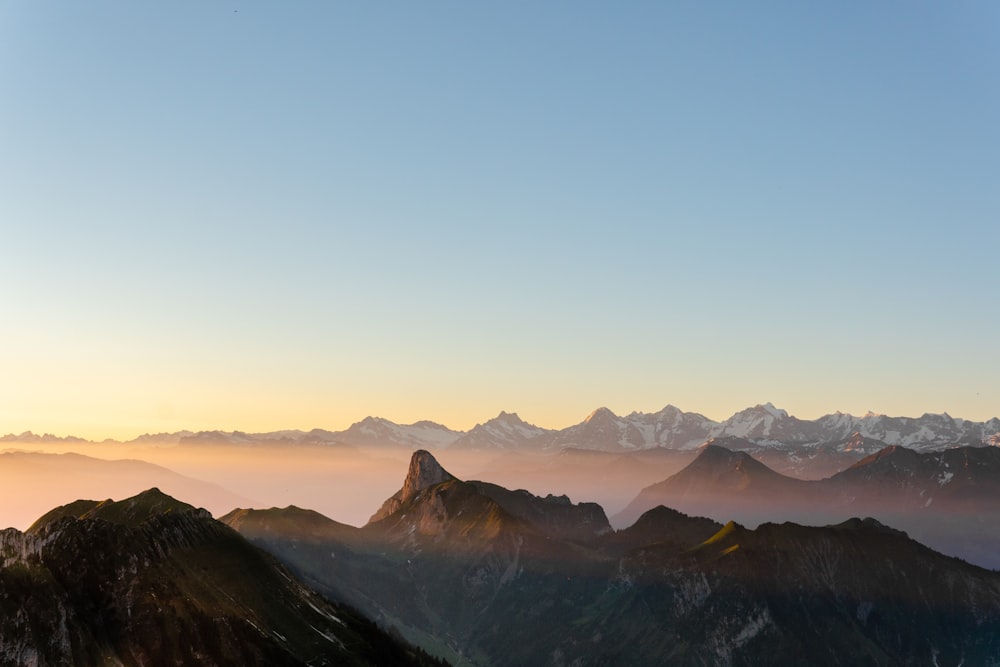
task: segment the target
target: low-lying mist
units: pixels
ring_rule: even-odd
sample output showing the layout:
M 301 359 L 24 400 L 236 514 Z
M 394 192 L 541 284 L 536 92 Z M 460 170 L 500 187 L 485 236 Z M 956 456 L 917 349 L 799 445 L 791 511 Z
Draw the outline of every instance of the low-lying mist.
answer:
M 121 500 L 153 486 L 184 501 L 205 508 L 217 516 L 237 507 L 265 508 L 292 505 L 312 509 L 345 524 L 363 526 L 387 497 L 400 488 L 413 449 L 374 447 L 362 449 L 344 445 L 235 445 L 221 441 L 195 444 L 157 444 L 81 443 L 64 444 L 12 443 L 0 457 L 0 526 L 26 527 L 50 508 L 82 498 Z M 693 457 L 693 453 L 619 455 L 595 452 L 568 451 L 555 454 L 539 454 L 441 450 L 432 452 L 444 467 L 461 479 L 478 479 L 542 495 L 568 495 L 573 502 L 598 502 L 610 516 L 625 506 L 643 486 L 660 480 L 679 470 Z
M 218 517 L 238 507 L 261 509 L 293 505 L 316 511 L 341 523 L 362 527 L 385 500 L 401 487 L 413 449 L 319 444 L 236 445 L 222 440 L 187 444 L 80 443 L 62 444 L 14 443 L 0 455 L 0 526 L 24 529 L 51 508 L 80 499 L 121 500 L 154 486 L 181 500 L 206 509 Z M 656 450 L 623 454 L 577 450 L 543 453 L 463 451 L 431 450 L 441 465 L 459 479 L 487 481 L 513 490 L 524 489 L 536 495 L 566 495 L 574 502 L 600 503 L 616 530 L 631 524 L 639 514 L 625 510 L 643 488 L 666 479 L 690 463 L 697 453 Z M 726 493 L 701 496 L 696 493 L 666 503 L 674 509 L 723 522 L 733 519 L 751 528 L 762 522 L 791 521 L 812 526 L 837 523 L 853 516 L 872 516 L 939 550 L 988 567 L 1000 567 L 999 541 L 990 525 L 998 519 L 995 512 L 894 511 L 886 505 L 824 507 L 786 497 L 754 498 Z

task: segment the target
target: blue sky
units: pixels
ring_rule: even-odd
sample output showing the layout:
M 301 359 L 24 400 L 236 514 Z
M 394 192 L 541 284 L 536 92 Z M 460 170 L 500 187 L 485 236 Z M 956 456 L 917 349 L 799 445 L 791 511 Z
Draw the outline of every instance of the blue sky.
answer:
M 183 428 L 339 428 L 372 413 L 401 422 L 427 418 L 465 429 L 506 409 L 543 426 L 565 427 L 602 404 L 618 412 L 657 410 L 669 403 L 716 418 L 768 400 L 806 419 L 837 410 L 916 415 L 929 410 L 981 420 L 1000 413 L 996 255 L 1000 215 L 1000 10 L 995 3 L 630 3 L 298 3 L 8 3 L 0 7 L 0 274 L 3 293 L 0 428 L 116 437 Z

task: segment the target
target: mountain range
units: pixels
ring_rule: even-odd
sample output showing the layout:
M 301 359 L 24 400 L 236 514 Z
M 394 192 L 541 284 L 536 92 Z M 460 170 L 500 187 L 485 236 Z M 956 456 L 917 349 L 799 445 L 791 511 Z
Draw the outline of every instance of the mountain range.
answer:
M 817 665 L 1000 664 L 1000 574 L 937 553 L 874 519 L 851 519 L 827 526 L 765 523 L 754 529 L 692 516 L 660 505 L 647 510 L 629 527 L 614 531 L 600 506 L 556 496 L 541 497 L 483 482 L 461 480 L 444 469 L 429 451 L 414 452 L 404 482 L 363 527 L 354 528 L 302 509 L 237 510 L 219 519 L 279 558 L 308 584 L 330 598 L 347 602 L 431 652 L 463 665 L 708 665 L 813 664 Z M 781 484 L 781 476 L 742 454 L 711 447 L 702 452 L 691 471 L 739 488 L 741 467 L 753 488 L 761 475 Z
M 617 526 L 628 526 L 644 512 L 661 504 L 681 511 L 719 518 L 733 518 L 752 525 L 765 521 L 788 520 L 812 524 L 841 521 L 854 516 L 871 516 L 910 533 L 923 543 L 987 567 L 1000 568 L 1000 534 L 994 528 L 1000 524 L 1000 447 L 957 447 L 936 452 L 919 452 L 895 445 L 884 448 L 832 476 L 819 480 L 803 480 L 780 474 L 745 452 L 724 447 L 733 440 L 722 438 L 704 445 L 696 459 L 683 469 L 664 480 L 645 487 L 611 522 Z
M 358 528 L 302 508 L 235 509 L 219 519 L 153 488 L 121 501 L 78 500 L 56 507 L 25 530 L 0 530 L 0 665 L 438 664 L 439 658 L 465 665 L 668 665 L 857 664 L 1000 665 L 1000 573 L 936 552 L 922 543 L 964 548 L 970 535 L 981 535 L 983 552 L 1000 553 L 1000 540 L 992 528 L 1000 522 L 1000 448 L 960 446 L 930 453 L 888 446 L 822 481 L 783 476 L 739 448 L 749 440 L 725 435 L 690 452 L 694 460 L 677 472 L 641 490 L 627 510 L 610 521 L 601 505 L 461 478 L 445 469 L 429 450 L 413 452 L 400 488 L 373 507 L 369 522 Z M 639 461 L 635 456 L 565 447 L 553 460 Z M 651 462 L 672 450 L 656 448 L 639 452 Z
M 427 420 L 405 425 L 370 416 L 342 431 L 312 430 L 287 430 L 257 434 L 215 431 L 148 434 L 129 442 L 140 443 L 205 444 L 215 442 L 246 445 L 263 444 L 324 444 L 339 443 L 358 447 L 389 446 L 435 450 L 462 449 L 553 451 L 569 448 L 622 452 L 659 448 L 690 451 L 711 438 L 733 437 L 743 439 L 754 447 L 815 449 L 824 446 L 839 452 L 870 454 L 887 445 L 901 445 L 921 452 L 959 445 L 1000 445 L 1000 417 L 980 423 L 943 414 L 925 414 L 920 417 L 892 417 L 870 413 L 860 417 L 838 412 L 812 420 L 801 420 L 767 402 L 743 410 L 720 422 L 669 405 L 655 413 L 634 412 L 620 417 L 606 408 L 598 408 L 581 423 L 557 431 L 525 423 L 517 414 L 504 412 L 464 433 Z M 0 437 L 0 442 L 84 442 L 74 437 L 37 436 L 28 432 Z

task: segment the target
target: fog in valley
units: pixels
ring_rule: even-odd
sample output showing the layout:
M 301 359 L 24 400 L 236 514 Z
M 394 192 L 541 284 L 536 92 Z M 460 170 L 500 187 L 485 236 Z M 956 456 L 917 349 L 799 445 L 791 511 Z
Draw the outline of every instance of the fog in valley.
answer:
M 989 567 L 999 567 L 998 541 L 989 525 L 1000 517 L 988 496 L 970 503 L 919 495 L 904 484 L 897 491 L 879 484 L 837 491 L 838 480 L 817 482 L 816 470 L 793 479 L 786 468 L 783 475 L 764 469 L 765 475 L 737 460 L 699 473 L 699 466 L 688 467 L 704 450 L 674 450 L 659 448 L 623 453 L 571 449 L 543 452 L 434 448 L 429 450 L 444 468 L 463 481 L 480 480 L 541 496 L 564 496 L 574 503 L 599 503 L 616 530 L 631 526 L 643 512 L 661 504 L 693 516 L 705 516 L 720 522 L 734 520 L 751 529 L 762 523 L 791 521 L 805 525 L 834 525 L 855 516 L 871 516 L 943 552 Z M 293 506 L 314 510 L 341 523 L 361 527 L 403 483 L 414 447 L 372 445 L 358 446 L 336 443 L 234 443 L 232 437 L 199 434 L 196 442 L 176 437 L 125 443 L 67 443 L 8 442 L 0 457 L 0 527 L 26 528 L 52 508 L 79 500 L 122 500 L 153 487 L 219 517 L 238 507 L 260 509 Z M 886 495 L 872 494 L 872 489 L 885 489 Z
M 362 449 L 346 445 L 236 445 L 221 441 L 185 445 L 167 442 L 42 444 L 29 442 L 6 443 L 0 458 L 0 526 L 24 529 L 49 509 L 78 499 L 119 500 L 155 486 L 166 493 L 219 516 L 237 507 L 268 508 L 292 505 L 317 511 L 340 522 L 360 527 L 402 483 L 413 448 L 372 446 Z M 644 486 L 663 480 L 691 461 L 696 452 L 639 452 L 628 455 L 570 450 L 557 453 L 509 453 L 504 452 L 431 450 L 443 467 L 461 479 L 489 481 L 512 489 L 524 489 L 538 496 L 565 495 L 573 502 L 598 502 L 610 517 L 624 508 Z

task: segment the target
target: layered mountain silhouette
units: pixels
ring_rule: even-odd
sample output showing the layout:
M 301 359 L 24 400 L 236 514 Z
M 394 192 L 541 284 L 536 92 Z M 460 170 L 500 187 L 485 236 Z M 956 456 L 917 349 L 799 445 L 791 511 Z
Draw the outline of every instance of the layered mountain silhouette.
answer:
M 0 665 L 337 665 L 432 664 L 425 654 L 390 637 L 354 611 L 329 602 L 294 580 L 282 566 L 203 510 L 180 502 L 154 488 L 120 502 L 82 500 L 54 509 L 40 518 L 24 533 L 11 528 L 0 532 Z
M 613 517 L 614 525 L 627 526 L 646 510 L 661 504 L 684 511 L 720 518 L 731 517 L 753 525 L 768 520 L 790 520 L 813 524 L 838 522 L 853 516 L 872 516 L 903 529 L 927 545 L 987 567 L 1000 568 L 1000 534 L 990 527 L 1000 520 L 1000 449 L 993 447 L 960 447 L 937 452 L 918 452 L 898 446 L 888 447 L 823 480 L 806 481 L 784 476 L 772 470 L 743 451 L 731 451 L 711 443 L 703 447 L 698 457 L 682 471 L 643 489 L 625 509 Z
M 658 505 L 663 505 L 684 511 L 723 517 L 737 516 L 743 521 L 758 523 L 779 512 L 783 515 L 789 511 L 822 504 L 815 483 L 794 478 L 777 473 L 744 451 L 735 451 L 719 445 L 714 440 L 703 446 L 697 458 L 679 472 L 662 481 L 644 488 L 628 506 L 613 518 L 616 526 L 628 526 L 644 512 Z M 734 441 L 727 438 L 726 443 L 730 445 Z
M 221 519 L 279 557 L 304 580 L 333 599 L 346 600 L 429 651 L 467 665 L 540 665 L 961 664 L 986 664 L 1000 656 L 1000 575 L 935 552 L 873 519 L 854 519 L 823 527 L 765 523 L 754 530 L 697 517 L 660 506 L 649 509 L 625 530 L 612 531 L 599 507 L 555 496 L 541 497 L 483 482 L 465 482 L 450 474 L 427 451 L 417 451 L 402 487 L 363 528 L 351 528 L 297 508 L 236 511 Z M 713 448 L 686 478 L 698 471 L 728 489 L 734 486 L 751 495 L 768 482 L 785 485 L 780 476 L 746 456 Z

